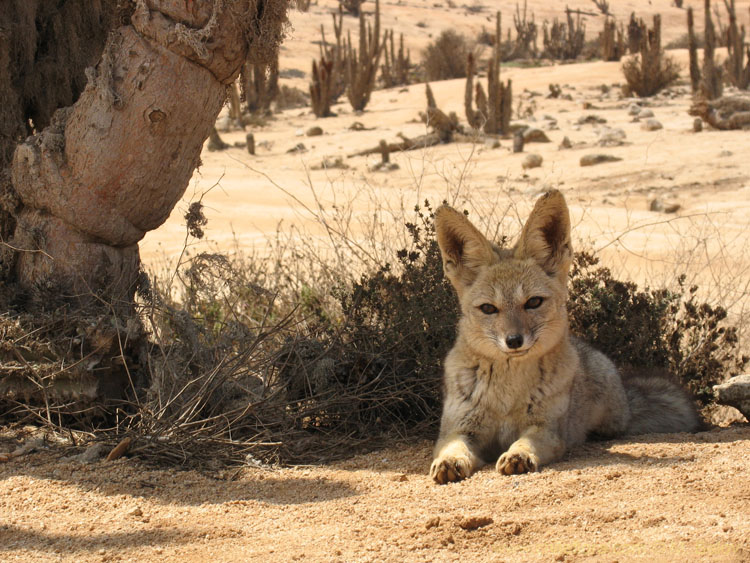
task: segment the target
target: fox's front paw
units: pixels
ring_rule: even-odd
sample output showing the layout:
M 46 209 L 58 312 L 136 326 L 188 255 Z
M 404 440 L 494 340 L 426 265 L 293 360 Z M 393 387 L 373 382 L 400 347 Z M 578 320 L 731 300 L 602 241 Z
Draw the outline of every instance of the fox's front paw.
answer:
M 500 456 L 496 464 L 496 470 L 504 475 L 518 474 L 537 471 L 538 467 L 538 461 L 537 456 L 528 452 L 520 451 L 512 452 L 508 451 Z
M 434 460 L 431 466 L 430 475 L 437 483 L 444 484 L 462 480 L 470 476 L 471 472 L 471 463 L 469 458 L 465 456 L 445 456 Z

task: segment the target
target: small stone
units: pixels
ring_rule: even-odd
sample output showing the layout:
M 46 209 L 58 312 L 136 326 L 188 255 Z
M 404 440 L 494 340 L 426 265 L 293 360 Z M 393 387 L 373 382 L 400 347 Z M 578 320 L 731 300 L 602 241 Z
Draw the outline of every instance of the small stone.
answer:
M 721 384 L 712 386 L 716 395 L 718 403 L 723 405 L 732 406 L 738 410 L 750 421 L 750 374 L 743 374 L 731 378 Z
M 102 443 L 95 443 L 87 448 L 84 452 L 78 455 L 67 458 L 73 461 L 77 461 L 81 463 L 93 463 L 103 457 L 106 451 L 106 445 Z
M 693 131 L 697 133 L 697 132 L 701 132 L 703 129 L 703 122 L 701 118 L 698 117 L 694 119 L 693 126 Z
M 656 212 L 669 213 L 676 213 L 681 207 L 681 205 L 677 203 L 666 204 L 661 200 L 657 198 L 651 201 L 649 207 L 650 211 Z
M 649 118 L 642 122 L 641 129 L 648 131 L 653 131 L 658 130 L 663 128 L 663 125 L 659 121 L 654 118 Z
M 491 517 L 487 516 L 470 516 L 462 519 L 459 523 L 459 527 L 465 530 L 475 530 L 479 528 L 487 526 L 493 523 L 494 521 Z
M 652 118 L 654 117 L 654 113 L 651 109 L 647 108 L 643 108 L 637 115 L 638 119 L 643 119 Z
M 572 143 L 569 138 L 565 136 L 559 146 L 560 150 L 564 149 L 568 149 L 572 148 Z
M 501 145 L 499 140 L 495 138 L 491 137 L 486 137 L 484 140 L 484 146 L 487 148 L 492 149 L 499 148 Z
M 733 155 L 733 154 L 731 151 L 727 150 L 723 150 L 719 153 L 719 157 L 729 157 Z
M 542 165 L 543 159 L 541 155 L 532 153 L 525 156 L 522 162 L 522 169 L 529 169 L 539 167 Z
M 302 143 L 298 143 L 298 144 L 291 148 L 286 151 L 288 153 L 302 153 L 307 151 L 307 150 L 306 146 Z
M 524 139 L 522 134 L 520 131 L 514 135 L 513 140 L 513 145 L 512 149 L 513 153 L 518 153 L 523 152 L 524 144 Z
M 314 126 L 309 128 L 306 132 L 306 136 L 311 137 L 315 136 L 319 136 L 323 134 L 323 131 L 321 127 L 317 126 Z
M 427 520 L 425 524 L 425 529 L 429 529 L 434 528 L 439 526 L 440 522 L 440 518 L 438 515 Z
M 614 155 L 602 154 L 589 154 L 581 157 L 580 162 L 580 166 L 590 166 L 610 162 L 620 161 L 623 159 Z
M 530 127 L 523 131 L 523 137 L 524 143 L 538 142 L 544 143 L 551 142 L 544 131 L 538 128 L 534 128 Z
M 576 123 L 579 125 L 590 124 L 602 124 L 607 123 L 607 120 L 595 114 L 590 114 L 579 117 Z
M 620 128 L 615 128 L 603 127 L 599 133 L 599 137 L 596 144 L 603 147 L 612 146 L 619 146 L 624 144 L 626 138 L 626 134 L 624 130 Z
M 128 516 L 139 517 L 143 516 L 143 514 L 142 510 L 138 507 L 128 512 Z
M 392 477 L 391 480 L 395 482 L 404 482 L 408 481 L 408 476 L 405 474 L 400 474 Z
M 628 106 L 628 115 L 633 116 L 637 116 L 641 112 L 643 108 L 638 104 L 634 102 Z

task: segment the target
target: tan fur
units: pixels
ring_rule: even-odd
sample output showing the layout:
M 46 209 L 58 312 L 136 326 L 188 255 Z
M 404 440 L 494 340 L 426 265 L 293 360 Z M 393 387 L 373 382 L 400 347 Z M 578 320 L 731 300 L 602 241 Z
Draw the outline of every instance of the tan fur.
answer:
M 650 385 L 637 377 L 627 391 L 615 367 L 607 357 L 569 335 L 566 305 L 568 273 L 572 259 L 569 212 L 561 192 L 551 191 L 539 198 L 514 249 L 502 250 L 491 244 L 462 214 L 445 205 L 436 211 L 436 232 L 443 259 L 445 274 L 456 290 L 461 308 L 457 339 L 445 360 L 445 395 L 440 434 L 430 472 L 434 480 L 441 484 L 466 478 L 485 463 L 496 462 L 496 469 L 505 475 L 533 471 L 561 457 L 567 449 L 583 442 L 590 433 L 610 437 L 633 431 L 694 431 L 698 419 L 691 402 L 681 390 L 664 379 Z

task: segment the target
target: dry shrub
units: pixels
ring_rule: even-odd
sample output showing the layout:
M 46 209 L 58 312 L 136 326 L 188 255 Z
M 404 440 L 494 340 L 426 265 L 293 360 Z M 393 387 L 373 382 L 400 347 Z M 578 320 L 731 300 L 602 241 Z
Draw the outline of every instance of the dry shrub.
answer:
M 741 371 L 749 360 L 738 352 L 738 328 L 725 323 L 727 312 L 722 308 L 698 302 L 696 296 L 697 287 L 685 288 L 683 275 L 676 290 L 656 289 L 640 290 L 635 283 L 615 279 L 609 269 L 598 266 L 598 259 L 589 253 L 576 253 L 571 279 L 569 305 L 572 331 L 595 346 L 623 368 L 642 368 L 666 370 L 673 374 L 705 405 L 713 400 L 712 386 Z
M 452 30 L 444 30 L 435 41 L 431 42 L 424 51 L 422 63 L 427 81 L 445 80 L 455 78 L 462 78 L 466 76 L 466 61 L 470 48 L 466 36 Z
M 654 95 L 677 80 L 680 73 L 680 65 L 675 60 L 668 56 L 663 56 L 656 58 L 643 57 L 639 54 L 630 58 L 623 63 L 622 68 L 626 83 L 626 94 L 646 97 Z
M 654 18 L 653 29 L 648 29 L 642 20 L 637 23 L 631 15 L 631 23 L 635 23 L 638 30 L 638 53 L 623 63 L 622 68 L 627 83 L 624 89 L 626 95 L 634 94 L 640 97 L 652 96 L 679 78 L 680 66 L 673 58 L 664 54 L 661 45 L 661 17 L 658 13 Z

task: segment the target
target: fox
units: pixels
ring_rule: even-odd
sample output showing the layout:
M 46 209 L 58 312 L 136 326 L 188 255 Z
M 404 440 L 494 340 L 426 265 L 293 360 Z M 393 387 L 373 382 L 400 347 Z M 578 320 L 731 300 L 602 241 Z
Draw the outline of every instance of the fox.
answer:
M 560 459 L 564 453 L 594 435 L 604 439 L 636 434 L 686 432 L 698 430 L 700 418 L 688 393 L 667 378 L 635 374 L 623 378 L 611 359 L 571 334 L 567 312 L 568 276 L 573 257 L 570 214 L 562 192 L 550 189 L 537 200 L 514 247 L 502 248 L 490 242 L 462 213 L 444 204 L 435 211 L 435 229 L 445 275 L 455 290 L 460 306 L 456 340 L 443 362 L 443 409 L 429 476 L 440 485 L 465 479 L 486 464 L 494 462 L 497 472 L 507 475 L 531 472 Z

